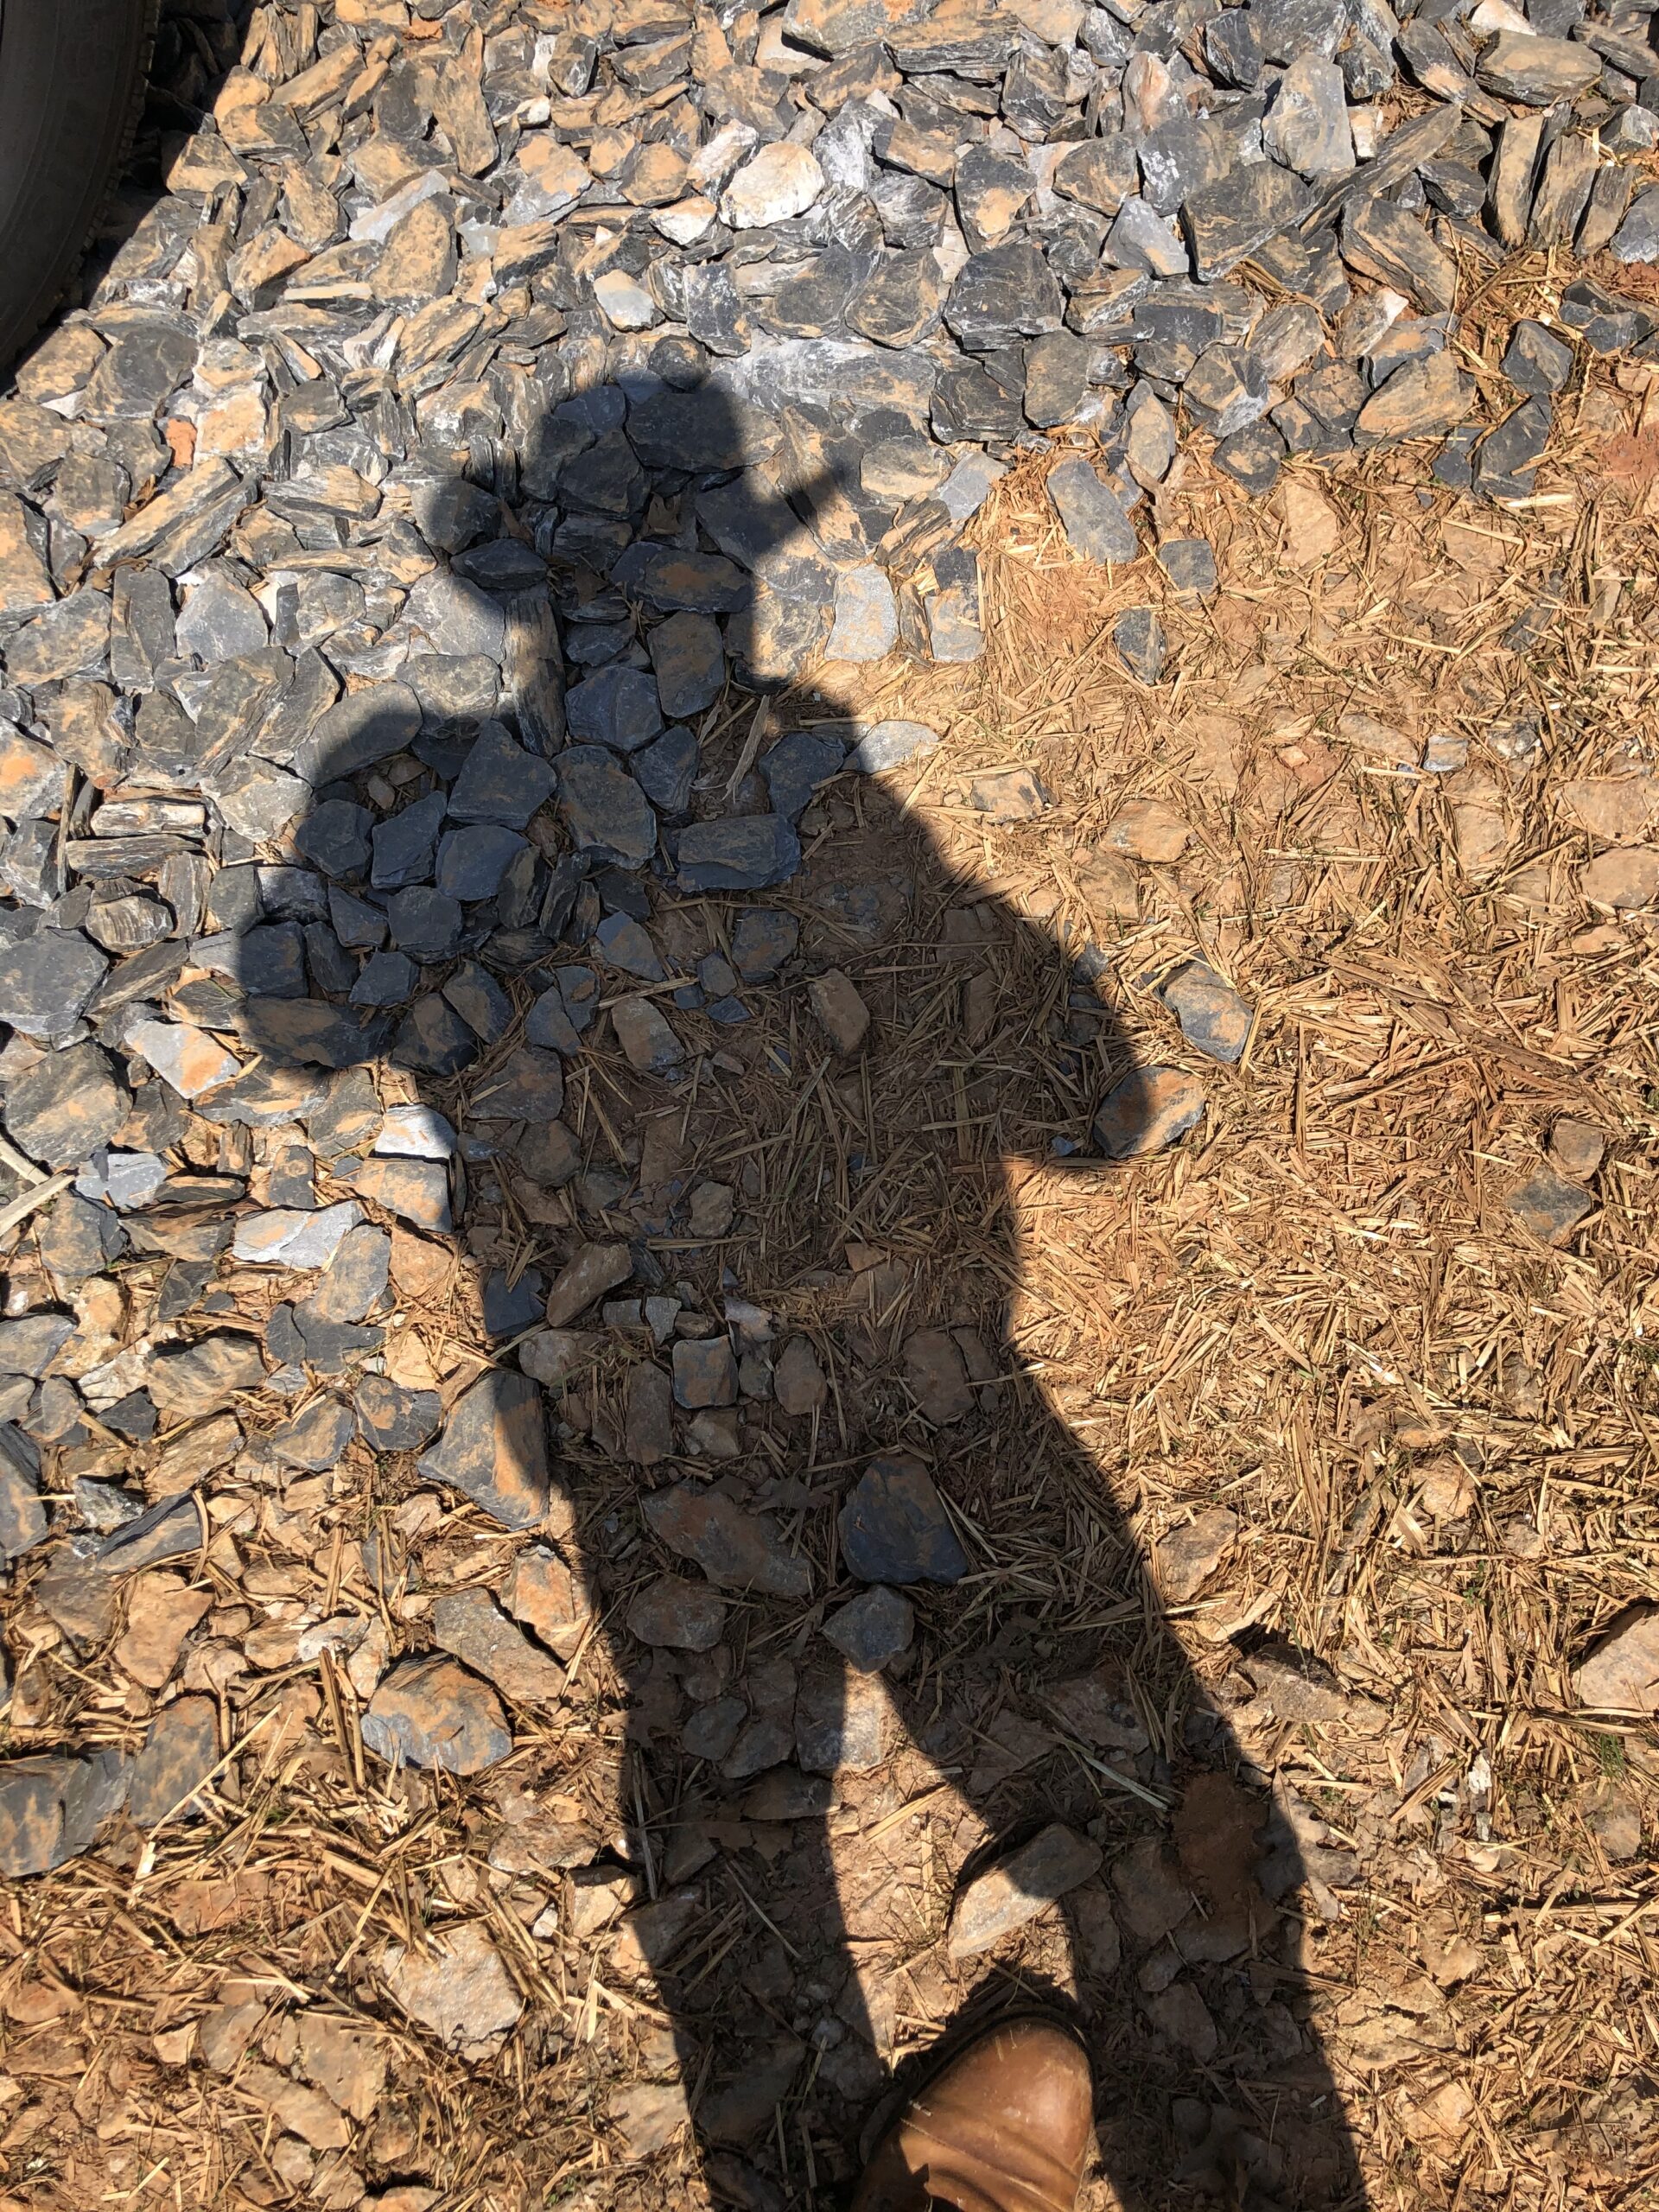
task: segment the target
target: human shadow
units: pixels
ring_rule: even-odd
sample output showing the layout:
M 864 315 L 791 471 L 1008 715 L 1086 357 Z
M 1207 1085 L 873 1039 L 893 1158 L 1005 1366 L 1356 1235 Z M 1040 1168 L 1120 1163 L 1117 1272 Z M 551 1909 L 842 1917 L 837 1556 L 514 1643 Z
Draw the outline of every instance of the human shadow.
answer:
M 609 1980 L 623 2018 L 671 2020 L 676 2065 L 634 2048 L 645 2080 L 596 2108 L 626 2162 L 680 2158 L 683 2109 L 715 2196 L 755 2207 L 842 2188 L 906 2060 L 948 2027 L 1042 1994 L 1081 2022 L 1096 2065 L 1103 2169 L 1120 2201 L 1356 2202 L 1358 2185 L 1338 2094 L 1307 2020 L 1302 1847 L 1181 1651 L 1133 1533 L 1014 1342 L 1020 1183 L 1034 1175 L 1135 1176 L 1168 1099 L 1132 1064 L 1099 959 L 956 873 L 910 799 L 938 764 L 925 728 L 861 721 L 822 676 L 825 645 L 881 643 L 880 550 L 902 541 L 915 565 L 892 613 L 900 639 L 972 650 L 973 594 L 919 386 L 849 353 L 834 408 L 792 394 L 790 346 L 716 367 L 671 338 L 614 380 L 557 395 L 514 436 L 511 394 L 467 453 L 426 442 L 377 394 L 382 498 L 333 561 L 264 556 L 271 641 L 205 671 L 226 712 L 194 716 L 189 760 L 152 759 L 143 712 L 126 788 L 204 787 L 232 829 L 185 966 L 141 1014 L 226 1035 L 258 1063 L 196 1110 L 248 1128 L 274 1204 L 367 1209 L 308 1295 L 277 1309 L 266 1343 L 302 1408 L 344 1391 L 376 1459 L 360 1586 L 399 1610 L 407 1652 L 365 1695 L 363 1743 L 409 1775 L 435 1761 L 486 1820 L 493 1880 L 582 1973 Z M 385 1372 L 389 1321 L 421 1304 L 423 1253 L 453 1230 L 494 1363 L 440 1419 L 435 1392 Z M 584 1743 L 620 1701 L 630 1715 L 614 1788 L 615 1847 L 570 1869 L 534 1807 L 594 1778 Z M 415 1484 L 474 1503 L 489 1568 L 425 1555 Z M 502 1641 L 509 1613 L 568 1668 L 556 1721 Z M 519 1719 L 518 1752 L 480 1720 L 457 1664 L 494 1674 Z M 1043 803 L 1021 770 L 979 791 L 982 804 Z M 550 2084 L 583 2079 L 580 2033 Z M 404 1096 L 382 1119 L 366 1071 Z
M 954 362 L 947 396 L 925 352 L 791 342 L 817 310 L 807 294 L 772 302 L 757 346 L 717 365 L 691 340 L 579 332 L 598 377 L 571 389 L 559 348 L 495 364 L 454 410 L 416 405 L 422 365 L 345 351 L 377 315 L 264 318 L 280 439 L 262 482 L 219 461 L 208 510 L 88 569 L 111 588 L 129 721 L 78 756 L 98 791 L 209 802 L 208 835 L 107 842 L 89 905 L 160 893 L 172 934 L 118 960 L 87 1018 L 109 1053 L 156 1057 L 149 1142 L 180 1183 L 187 1095 L 277 1226 L 238 1235 L 233 1265 L 334 1255 L 265 1317 L 266 1379 L 293 1410 L 262 1439 L 282 1518 L 320 1468 L 369 1465 L 338 1587 L 361 1628 L 396 1624 L 389 1667 L 327 1662 L 334 1712 L 356 1714 L 377 1787 L 461 1808 L 475 1821 L 497 1894 L 588 1987 L 605 1978 L 626 2088 L 592 2108 L 625 2168 L 673 2170 L 690 2148 L 715 2196 L 747 2208 L 830 2198 L 938 2035 L 1039 1997 L 1080 2023 L 1096 2068 L 1103 2171 L 1123 2204 L 1357 2201 L 1343 2107 L 1308 2019 L 1303 1929 L 1319 1910 L 1300 1843 L 1183 1654 L 1135 1535 L 1016 1341 L 1020 1187 L 1035 1177 L 1126 1175 L 1166 1098 L 1134 1065 L 1097 958 L 958 874 L 912 800 L 941 764 L 925 727 L 867 721 L 821 673 L 823 650 L 970 656 L 979 610 L 958 524 L 987 477 L 941 447 L 966 423 L 1007 429 L 1007 362 Z M 44 1602 L 78 1649 L 108 1641 L 119 1573 L 196 1548 L 195 1504 L 164 1495 L 149 1514 L 48 1568 Z M 177 1810 L 176 1769 L 136 1777 L 104 1752 L 71 1785 L 9 1762 L 11 1789 L 41 1789 L 40 1867 L 92 1843 L 122 1804 L 145 1827 Z M 227 1231 L 192 1202 L 103 1228 L 170 1261 L 161 1311 L 193 1345 L 220 1345 Z M 88 269 L 171 265 L 170 207 L 139 178 Z M 234 47 L 209 24 L 151 105 L 162 130 L 194 130 Z M 404 1322 L 454 1311 L 494 1357 L 424 1377 L 397 1352 Z M 540 2075 L 535 2128 L 582 2125 L 590 2024 Z M 1043 798 L 1025 770 L 986 780 L 978 800 L 1014 816 Z M 198 1088 L 175 1052 L 186 1033 L 245 1071 Z M 572 1843 L 558 1814 L 577 1797 L 614 1826 L 613 1844 Z M 588 1749 L 620 1707 L 628 1742 L 601 1773 Z M 87 703 L 70 684 L 44 715 L 63 742 Z M 484 1676 L 505 1697 L 517 1745 L 477 1698 Z M 185 1788 L 217 1763 L 212 1712 Z M 333 502 L 347 474 L 363 492 L 343 526 Z M 486 1563 L 455 1568 L 457 1529 Z

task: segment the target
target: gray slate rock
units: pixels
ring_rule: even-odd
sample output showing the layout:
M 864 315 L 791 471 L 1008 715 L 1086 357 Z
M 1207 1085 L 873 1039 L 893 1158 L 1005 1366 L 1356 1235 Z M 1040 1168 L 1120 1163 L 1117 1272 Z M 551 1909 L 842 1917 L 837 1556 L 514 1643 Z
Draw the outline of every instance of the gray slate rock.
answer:
M 922 1580 L 951 1585 L 968 1572 L 969 1561 L 931 1478 L 919 1461 L 904 1455 L 874 1459 L 849 1493 L 837 1520 L 842 1557 L 851 1572 L 866 1582 L 902 1586 Z
M 540 1390 L 526 1376 L 496 1369 L 471 1387 L 455 1405 L 440 1444 L 423 1456 L 417 1469 L 423 1478 L 461 1490 L 505 1528 L 531 1528 L 545 1518 L 550 1501 L 550 1480 L 544 1421 Z
M 1072 548 L 1090 561 L 1122 565 L 1135 561 L 1141 550 L 1135 529 L 1115 493 L 1101 480 L 1089 462 L 1080 455 L 1064 459 L 1051 470 L 1046 483 L 1048 496 L 1061 519 Z
M 726 817 L 692 824 L 681 834 L 677 852 L 679 880 L 687 891 L 695 893 L 762 889 L 785 882 L 798 871 L 802 858 L 799 840 L 788 821 L 778 814 Z

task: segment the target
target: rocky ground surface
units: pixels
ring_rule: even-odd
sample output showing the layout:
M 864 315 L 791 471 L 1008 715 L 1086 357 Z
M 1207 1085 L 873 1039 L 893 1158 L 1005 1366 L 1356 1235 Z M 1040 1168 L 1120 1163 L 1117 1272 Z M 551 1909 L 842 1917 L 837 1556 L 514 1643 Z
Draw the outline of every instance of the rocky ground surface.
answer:
M 1048 1993 L 1084 2022 L 1102 2084 L 1091 2202 L 1628 2202 L 1659 2167 L 1648 2007 L 1659 1631 L 1651 1482 L 1659 587 L 1655 53 L 1648 12 L 1264 0 L 1243 9 L 799 0 L 765 16 L 671 0 L 365 0 L 247 8 L 185 0 L 166 16 L 131 177 L 82 288 L 0 398 L 1 1541 L 10 1710 L 0 1781 L 0 2173 L 12 2204 L 787 2205 L 836 2202 L 895 2077 L 954 2020 Z

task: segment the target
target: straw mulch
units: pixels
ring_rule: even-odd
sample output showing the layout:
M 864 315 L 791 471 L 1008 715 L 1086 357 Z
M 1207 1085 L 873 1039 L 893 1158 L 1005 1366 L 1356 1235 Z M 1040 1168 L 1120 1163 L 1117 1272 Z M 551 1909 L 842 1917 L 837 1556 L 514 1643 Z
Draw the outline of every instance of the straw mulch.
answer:
M 959 1871 L 997 1823 L 919 1743 L 963 1652 L 1028 1678 L 1075 1673 L 1126 1620 L 1144 1624 L 1134 1691 L 1156 1745 L 1184 1669 L 1300 1821 L 1306 1855 L 1332 1878 L 1303 1914 L 1301 2004 L 1338 2089 L 1366 2196 L 1384 2207 L 1639 2205 L 1659 2178 L 1652 1731 L 1580 1713 L 1571 1669 L 1621 1606 L 1659 1597 L 1653 1185 L 1659 1154 L 1656 925 L 1586 908 L 1578 880 L 1594 848 L 1559 798 L 1562 784 L 1659 760 L 1659 408 L 1646 372 L 1592 372 L 1560 410 L 1570 429 L 1524 511 L 1476 510 L 1425 484 L 1426 453 L 1292 476 L 1258 505 L 1194 461 L 1160 517 L 1216 544 L 1222 594 L 1183 608 L 1149 575 L 1086 569 L 1064 547 L 1033 463 L 1008 477 L 980 520 L 988 652 L 963 671 L 830 670 L 772 721 L 906 714 L 944 732 L 941 750 L 879 801 L 847 791 L 793 902 L 828 949 L 854 889 L 910 900 L 908 933 L 871 951 L 843 930 L 841 953 L 874 1013 L 880 1049 L 848 1069 L 787 1009 L 704 1096 L 669 1103 L 601 1046 L 569 1109 L 588 1159 L 626 1172 L 641 1132 L 666 1114 L 683 1160 L 743 1191 L 742 1234 L 683 1262 L 716 1297 L 719 1272 L 822 1348 L 836 1386 L 810 1438 L 774 1468 L 800 1484 L 792 1539 L 830 1573 L 833 1497 L 874 1423 L 911 1417 L 883 1368 L 835 1366 L 851 1312 L 891 1350 L 923 1321 L 973 1325 L 996 1351 L 1002 1402 L 971 1451 L 936 1450 L 973 1567 L 906 1712 L 917 1732 L 843 1794 L 824 1843 L 849 1933 L 882 1967 L 889 2061 L 925 2048 L 959 2001 L 938 1945 Z M 671 1837 L 685 1807 L 629 1748 L 625 1681 L 601 1633 L 580 1656 L 564 1711 L 520 1732 L 512 1771 L 489 1789 L 394 1787 L 362 1748 L 350 1682 L 327 1658 L 277 1680 L 268 1724 L 229 1761 L 208 1822 L 165 1830 L 134 1869 L 90 1861 L 12 1892 L 0 1923 L 0 2205 L 345 2203 L 401 2176 L 453 2211 L 702 2202 L 709 2183 L 689 2148 L 632 2159 L 617 2120 L 677 2070 L 670 2012 L 604 1924 L 538 1941 L 485 1858 L 492 1817 L 518 1787 L 573 1821 Z M 346 2164 L 296 2166 L 270 2106 L 197 2062 L 201 2021 L 250 1985 L 263 2005 L 372 2032 L 387 2075 Z M 494 1538 L 478 1514 L 365 1476 L 303 1544 L 266 1517 L 243 1587 L 332 1611 L 345 1547 L 377 1519 L 420 1554 L 426 1586 L 490 1578 Z M 676 1959 L 677 2007 L 791 2009 L 804 1898 L 733 1854 Z M 445 2055 L 388 2000 L 378 1961 L 447 1916 L 482 1923 L 526 2004 L 519 2026 L 486 2065 Z M 1074 1168 L 1053 1153 L 1126 1065 L 1154 1060 L 1202 1077 L 1208 1112 L 1182 1147 L 1125 1173 Z M 517 1215 L 406 1300 L 399 1372 L 453 1389 L 478 1371 L 475 1264 L 530 1264 L 569 1224 Z M 622 1424 L 623 1363 L 606 1363 L 569 1445 L 585 1542 L 615 1563 L 607 1621 L 655 1567 L 632 1555 L 637 1479 L 607 1446 Z M 805 2075 L 746 2164 L 712 2171 L 725 2201 L 829 2204 L 855 2156 L 814 2126 Z M 1506 1207 L 1565 1118 L 1604 1135 L 1593 1211 L 1560 1249 L 1538 1243 Z M 1201 954 L 1255 1010 L 1244 1057 L 1226 1070 L 1185 1045 L 1156 986 Z M 1220 1503 L 1242 1532 L 1216 1573 L 1158 1626 L 1160 1540 Z M 1324 1663 L 1332 1705 L 1303 1725 L 1254 1699 L 1240 1665 L 1265 1636 Z M 1338 728 L 1356 711 L 1409 737 L 1467 740 L 1456 774 L 1402 776 Z M 1152 598 L 1172 640 L 1164 683 L 1136 684 L 1111 645 L 1116 614 Z M 1121 1839 L 1148 1809 L 1079 1761 L 1049 1791 Z M 1191 832 L 1173 858 L 1116 854 L 1113 826 L 1128 800 L 1163 802 Z M 972 798 L 976 778 L 1028 767 L 1050 801 L 1024 824 L 995 826 Z M 985 914 L 993 1017 L 963 1020 L 957 955 Z M 1548 294 L 1552 271 L 1522 262 L 1491 281 L 1492 329 Z M 119 1682 L 86 1681 L 78 1726 L 136 1736 Z M 1012 1973 L 1065 1980 L 1065 1943 L 1050 1929 Z M 741 1667 L 805 1648 L 758 1615 Z M 746 702 L 713 743 L 735 771 L 755 723 Z M 1054 945 L 1098 947 L 1098 979 L 1068 978 Z M 750 1942 L 771 1931 L 778 1986 L 755 1980 Z M 1471 370 L 1492 365 L 1478 312 L 1464 340 Z

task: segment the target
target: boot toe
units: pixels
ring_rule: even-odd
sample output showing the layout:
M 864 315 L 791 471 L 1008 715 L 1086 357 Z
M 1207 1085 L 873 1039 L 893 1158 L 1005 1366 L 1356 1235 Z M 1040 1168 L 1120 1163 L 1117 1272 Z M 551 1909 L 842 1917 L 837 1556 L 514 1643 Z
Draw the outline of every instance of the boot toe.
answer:
M 855 2201 L 855 2212 L 912 2212 L 931 2201 L 965 2212 L 1073 2212 L 1092 2131 L 1092 2083 L 1087 2059 L 1076 2037 L 1053 2021 L 1027 2018 L 994 2026 L 962 2049 L 907 2105 L 873 2158 Z

